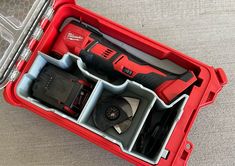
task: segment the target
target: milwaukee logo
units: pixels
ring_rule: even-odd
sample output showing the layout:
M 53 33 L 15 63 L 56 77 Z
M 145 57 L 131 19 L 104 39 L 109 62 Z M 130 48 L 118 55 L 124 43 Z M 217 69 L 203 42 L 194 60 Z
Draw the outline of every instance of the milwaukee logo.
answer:
M 67 39 L 73 41 L 81 41 L 85 38 L 84 37 L 80 36 L 78 36 L 72 33 L 68 33 L 67 35 Z

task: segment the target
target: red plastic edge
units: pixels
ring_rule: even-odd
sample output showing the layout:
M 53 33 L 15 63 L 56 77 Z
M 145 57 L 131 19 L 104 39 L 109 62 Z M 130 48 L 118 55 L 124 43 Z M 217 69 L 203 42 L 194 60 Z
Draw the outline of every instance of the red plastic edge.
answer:
M 200 108 L 203 106 L 210 104 L 214 101 L 218 93 L 228 81 L 222 68 L 215 69 L 204 64 L 179 52 L 143 36 L 113 22 L 86 9 L 71 4 L 76 3 L 72 0 L 58 0 L 53 4 L 58 13 L 64 11 L 62 9 L 75 8 L 82 13 L 98 19 L 100 23 L 104 24 L 106 27 L 111 27 L 118 32 L 116 38 L 117 38 L 131 45 L 135 45 L 135 44 L 131 38 L 136 38 L 136 45 L 141 46 L 143 42 L 147 46 L 141 47 L 144 51 L 148 52 L 154 49 L 159 50 L 155 56 L 160 59 L 167 58 L 187 68 L 194 69 L 198 74 L 199 83 L 192 88 L 192 92 L 185 108 L 184 112 L 173 133 L 169 142 L 166 148 L 171 151 L 167 159 L 168 160 L 161 159 L 158 165 L 166 166 L 169 165 L 175 165 L 177 166 L 186 165 L 193 148 L 193 144 L 187 141 L 187 136 Z M 16 91 L 17 83 L 18 85 L 20 78 L 15 82 L 9 83 L 4 92 L 4 96 L 6 101 L 14 105 L 28 109 L 56 124 L 67 129 L 76 134 L 81 136 L 103 148 L 123 158 L 136 165 L 142 165 L 149 166 L 150 164 L 123 153 L 119 147 L 99 136 L 79 126 L 52 113 L 48 113 L 37 107 L 29 103 L 23 101 L 17 96 Z M 33 56 L 28 63 L 24 62 L 20 66 L 30 65 L 34 59 Z M 28 71 L 22 67 L 21 79 L 23 73 Z M 34 57 L 39 48 L 35 46 L 35 51 L 33 55 Z M 191 148 L 186 150 L 185 145 L 190 144 Z M 108 34 L 112 34 L 111 30 L 106 30 Z M 36 46 L 39 43 L 35 43 Z M 186 60 L 189 63 L 185 63 Z M 129 37 L 124 37 L 128 35 Z

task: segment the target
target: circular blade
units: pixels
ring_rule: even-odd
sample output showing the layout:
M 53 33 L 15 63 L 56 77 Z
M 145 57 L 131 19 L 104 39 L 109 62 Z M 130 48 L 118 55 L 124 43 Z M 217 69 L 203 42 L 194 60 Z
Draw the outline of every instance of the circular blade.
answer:
M 112 121 L 118 119 L 120 115 L 120 109 L 115 106 L 111 106 L 107 108 L 105 112 L 105 115 L 107 119 Z
M 128 114 L 129 115 L 132 115 L 132 110 L 130 105 L 126 100 L 121 97 L 114 97 L 116 98 L 107 99 L 102 101 L 102 99 L 97 105 L 93 113 L 93 120 L 96 127 L 102 131 L 104 131 L 114 126 L 123 122 L 129 118 Z
M 130 128 L 132 121 L 131 119 L 129 119 L 125 120 L 125 121 L 114 126 L 114 129 L 120 134 L 124 133 L 125 132 Z

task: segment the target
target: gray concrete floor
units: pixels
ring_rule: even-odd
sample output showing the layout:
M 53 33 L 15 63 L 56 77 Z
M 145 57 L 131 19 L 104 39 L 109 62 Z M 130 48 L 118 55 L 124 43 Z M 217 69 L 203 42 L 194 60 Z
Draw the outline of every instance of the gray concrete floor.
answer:
M 149 37 L 150 37 L 215 67 L 222 67 L 226 72 L 230 82 L 219 95 L 214 104 L 202 109 L 192 129 L 188 139 L 194 143 L 195 147 L 188 165 L 193 166 L 202 166 L 213 165 L 230 166 L 235 165 L 235 95 L 234 77 L 235 61 L 235 0 L 197 0 L 193 1 L 189 0 L 180 1 L 160 0 L 108 0 L 79 0 L 79 4 L 105 16 Z M 4 165 L 13 166 L 18 165 L 22 166 L 41 165 L 73 165 L 86 166 L 95 165 L 106 166 L 110 165 L 117 166 L 131 165 L 123 160 L 118 158 L 81 138 L 53 124 L 26 110 L 10 106 L 0 97 L 0 165 Z

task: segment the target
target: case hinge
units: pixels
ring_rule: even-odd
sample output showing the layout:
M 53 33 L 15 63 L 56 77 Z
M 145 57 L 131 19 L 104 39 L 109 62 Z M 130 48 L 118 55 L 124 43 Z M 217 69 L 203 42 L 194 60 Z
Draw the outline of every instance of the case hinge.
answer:
M 44 32 L 43 28 L 41 26 L 37 26 L 32 35 L 31 38 L 37 40 L 38 42 L 41 38 Z M 24 61 L 28 61 L 29 58 L 32 53 L 32 52 L 27 46 L 25 49 L 24 47 L 23 53 L 22 51 L 21 57 L 20 59 Z M 48 8 L 44 15 L 44 19 L 49 20 L 51 20 L 53 16 L 54 12 L 54 10 L 51 6 L 50 8 Z
M 9 81 L 11 82 L 15 82 L 13 81 L 17 80 L 20 75 L 20 71 L 17 69 L 13 70 L 13 71 L 11 75 Z
M 37 39 L 35 40 L 39 40 L 41 37 L 43 33 L 43 29 L 39 26 L 37 27 L 36 28 L 32 36 L 32 38 Z
M 51 20 L 53 16 L 54 12 L 54 11 L 53 7 L 50 7 L 50 9 L 49 7 L 45 13 L 44 17 L 48 19 L 49 20 Z
M 29 58 L 32 52 L 31 51 L 29 48 L 25 48 L 22 53 L 21 56 L 21 60 L 27 61 Z

